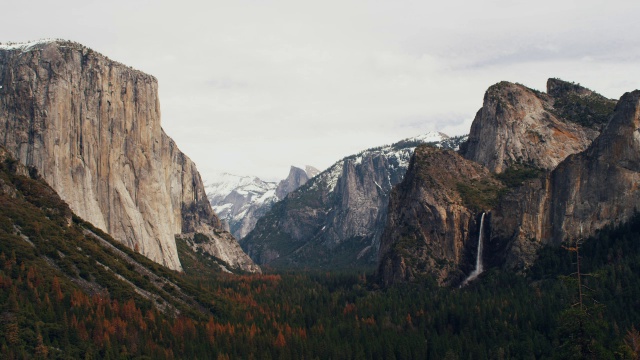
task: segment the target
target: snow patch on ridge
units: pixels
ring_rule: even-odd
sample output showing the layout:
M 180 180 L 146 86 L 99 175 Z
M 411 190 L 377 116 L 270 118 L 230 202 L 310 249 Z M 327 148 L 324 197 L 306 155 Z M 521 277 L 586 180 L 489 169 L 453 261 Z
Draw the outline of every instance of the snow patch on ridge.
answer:
M 343 171 L 343 163 L 341 163 L 334 165 L 331 170 L 328 174 L 327 185 L 329 192 L 333 192 L 341 175 Z
M 422 141 L 423 143 L 440 142 L 442 141 L 450 138 L 449 136 L 441 132 L 430 132 L 428 133 L 411 138 L 410 138 L 406 140 L 411 140 Z
M 415 145 L 431 143 L 438 147 L 444 147 L 440 144 L 452 138 L 442 132 L 430 132 L 414 137 L 405 139 L 397 143 L 393 144 L 365 150 L 355 155 L 348 156 L 337 162 L 327 170 L 319 174 L 318 177 L 311 187 L 313 189 L 322 186 L 327 188 L 329 193 L 333 192 L 339 180 L 342 175 L 345 164 L 351 163 L 355 166 L 361 165 L 365 158 L 372 158 L 376 156 L 384 156 L 389 159 L 395 159 L 397 166 L 404 169 L 408 168 L 409 162 L 415 148 Z M 394 163 L 392 160 L 392 166 L 396 168 Z
M 46 44 L 58 41 L 61 41 L 57 39 L 41 39 L 39 40 L 30 41 L 24 42 L 19 42 L 15 43 L 11 42 L 5 43 L 0 43 L 0 50 L 20 50 L 24 52 L 28 51 L 32 48 L 38 45 L 42 44 Z

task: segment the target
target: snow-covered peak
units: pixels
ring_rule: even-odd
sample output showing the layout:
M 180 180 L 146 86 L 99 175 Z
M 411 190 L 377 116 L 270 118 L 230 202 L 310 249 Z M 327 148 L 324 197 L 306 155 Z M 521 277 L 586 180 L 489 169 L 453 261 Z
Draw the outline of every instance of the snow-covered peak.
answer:
M 231 186 L 236 187 L 248 184 L 252 182 L 256 178 L 251 176 L 244 176 L 227 173 L 216 173 L 207 180 L 207 186 L 212 187 L 224 186 L 226 187 Z
M 240 239 L 253 229 L 259 217 L 265 214 L 273 204 L 303 184 L 311 177 L 320 172 L 309 165 L 301 167 L 292 166 L 288 178 L 279 182 L 264 181 L 257 177 L 249 176 L 242 176 L 226 173 L 220 173 L 214 174 L 205 181 L 206 192 L 213 209 L 222 220 L 226 221 L 231 232 Z
M 351 162 L 358 167 L 366 159 L 381 155 L 394 160 L 389 163 L 406 170 L 415 147 L 420 144 L 433 144 L 438 147 L 458 150 L 459 143 L 467 138 L 465 137 L 451 137 L 441 132 L 429 132 L 424 134 L 409 138 L 404 139 L 391 145 L 386 145 L 365 150 L 357 154 L 345 157 L 337 162 L 328 169 L 320 173 L 317 180 L 312 185 L 312 189 L 319 186 L 327 188 L 329 192 L 333 192 L 343 170 L 344 164 Z
M 273 189 L 278 185 L 274 182 L 267 182 L 252 176 L 243 176 L 226 173 L 218 173 L 205 181 L 205 188 L 208 198 L 212 203 L 220 201 L 235 191 L 245 196 L 248 193 L 263 193 L 271 189 Z

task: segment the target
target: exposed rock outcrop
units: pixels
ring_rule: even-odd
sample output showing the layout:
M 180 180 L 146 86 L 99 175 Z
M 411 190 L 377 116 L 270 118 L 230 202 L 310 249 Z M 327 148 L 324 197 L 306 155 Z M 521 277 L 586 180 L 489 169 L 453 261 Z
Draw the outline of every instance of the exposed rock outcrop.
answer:
M 465 158 L 480 163 L 498 174 L 516 162 L 547 170 L 552 170 L 569 155 L 580 152 L 587 148 L 598 133 L 599 125 L 613 109 L 615 101 L 609 100 L 586 89 L 573 84 L 554 79 L 548 81 L 549 95 L 532 90 L 522 85 L 505 82 L 501 82 L 489 88 L 485 94 L 483 106 L 478 112 L 472 124 L 468 142 L 463 150 Z M 597 120 L 578 122 L 582 115 L 599 113 Z M 583 99 L 584 104 L 575 106 L 577 99 Z
M 277 187 L 276 192 L 276 197 L 280 200 L 287 196 L 288 194 L 297 189 L 306 183 L 310 179 L 319 173 L 319 170 L 315 169 L 314 167 L 308 166 L 304 170 L 295 166 L 291 166 L 289 174 L 284 180 L 280 181 Z
M 478 164 L 465 159 L 453 151 L 421 146 L 416 149 L 405 177 L 401 183 L 393 189 L 389 203 L 389 213 L 385 229 L 381 239 L 378 273 L 385 285 L 398 282 L 413 281 L 426 275 L 434 276 L 440 284 L 449 284 L 459 280 L 463 274 L 463 264 L 470 264 L 464 259 L 473 259 L 479 231 L 479 215 L 494 203 L 503 185 L 493 177 L 487 169 Z M 465 268 L 467 273 L 472 269 Z
M 620 223 L 629 219 L 637 209 L 640 199 L 640 90 L 626 94 L 621 98 L 610 121 L 596 140 L 583 152 L 570 156 L 555 169 L 541 179 L 532 181 L 504 200 L 496 210 L 492 220 L 494 224 L 491 237 L 493 242 L 506 242 L 508 246 L 506 257 L 507 267 L 526 267 L 535 260 L 536 251 L 544 244 L 557 244 L 568 239 L 590 236 L 606 225 Z
M 61 41 L 46 41 L 20 45 L 0 46 L 0 142 L 22 163 L 35 168 L 77 214 L 148 257 L 173 269 L 181 269 L 174 238 L 176 234 L 198 232 L 210 234 L 221 226 L 207 199 L 202 182 L 195 166 L 163 131 L 160 125 L 160 109 L 155 78 L 115 62 L 79 44 Z M 228 243 L 215 255 L 243 269 L 256 270 L 255 266 L 248 257 L 239 255 L 237 243 Z

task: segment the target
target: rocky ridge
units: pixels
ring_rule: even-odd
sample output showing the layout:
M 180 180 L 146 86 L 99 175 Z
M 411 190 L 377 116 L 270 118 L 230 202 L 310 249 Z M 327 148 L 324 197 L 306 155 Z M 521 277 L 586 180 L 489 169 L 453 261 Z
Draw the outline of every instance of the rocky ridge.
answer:
M 0 45 L 0 143 L 22 163 L 35 168 L 75 213 L 151 259 L 175 270 L 181 269 L 174 238 L 176 234 L 204 233 L 216 244 L 221 241 L 214 230 L 220 229 L 219 220 L 209 205 L 200 176 L 194 164 L 163 131 L 160 125 L 160 106 L 157 94 L 157 79 L 113 61 L 77 43 L 56 40 L 20 44 Z M 234 241 L 223 241 L 213 255 L 243 270 L 254 271 L 259 270 Z
M 440 146 L 456 147 L 463 138 L 452 138 L 440 133 L 431 133 L 425 136 L 405 140 L 395 144 L 367 150 L 342 159 L 273 206 L 265 216 L 259 220 L 255 228 L 240 243 L 256 263 L 279 267 L 318 268 L 344 268 L 360 266 L 373 267 L 377 257 L 380 237 L 386 216 L 389 194 L 393 186 L 401 181 L 408 166 L 411 155 L 417 145 L 430 142 Z

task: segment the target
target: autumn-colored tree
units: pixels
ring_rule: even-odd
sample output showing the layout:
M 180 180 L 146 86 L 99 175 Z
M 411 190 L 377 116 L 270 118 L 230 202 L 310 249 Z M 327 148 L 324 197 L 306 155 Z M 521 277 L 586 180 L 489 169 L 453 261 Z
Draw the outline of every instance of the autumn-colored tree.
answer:
M 279 332 L 274 343 L 275 347 L 278 348 L 284 348 L 286 345 L 286 340 L 282 332 Z
M 64 296 L 62 292 L 59 278 L 56 276 L 54 276 L 52 282 L 52 290 L 57 301 L 61 301 L 62 300 Z
M 630 354 L 632 360 L 636 360 L 640 359 L 640 332 L 633 325 L 632 328 L 629 330 L 627 332 L 624 339 L 624 343 L 626 347 Z
M 18 322 L 14 320 L 7 324 L 5 328 L 5 335 L 7 343 L 12 346 L 16 346 L 19 342 L 20 341 L 19 332 L 19 327 Z
M 48 356 L 49 351 L 48 347 L 44 344 L 42 335 L 39 332 L 37 336 L 37 341 L 35 349 L 35 355 L 37 359 L 46 359 Z

